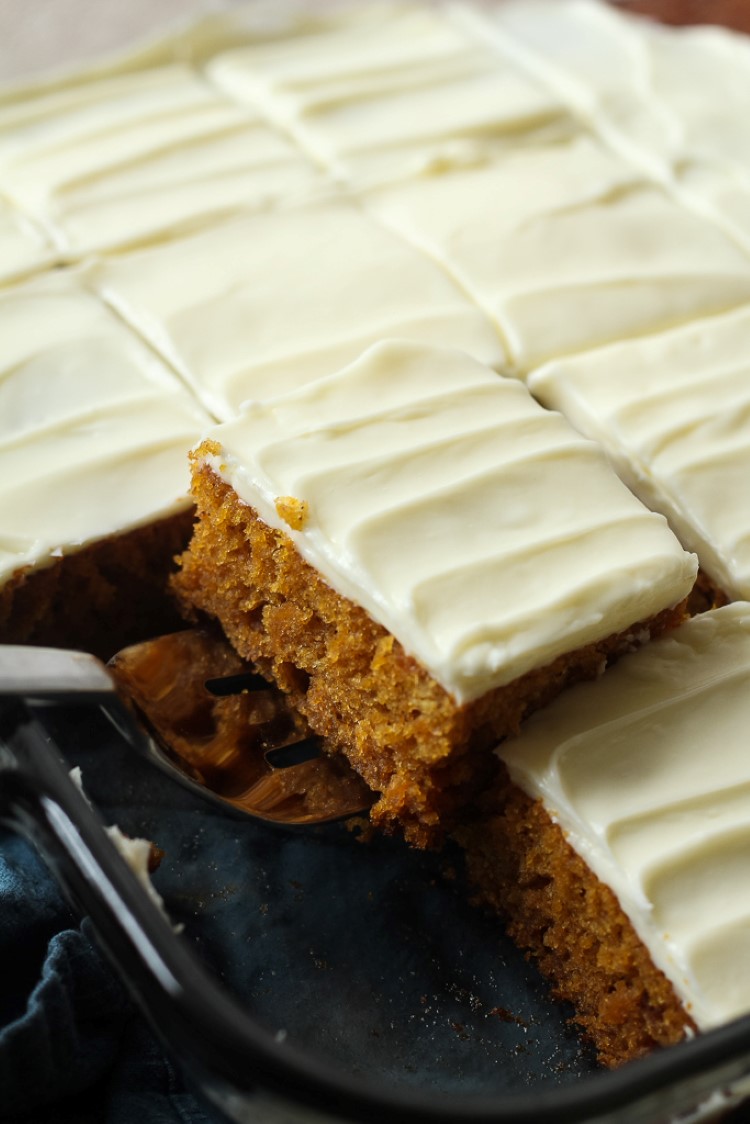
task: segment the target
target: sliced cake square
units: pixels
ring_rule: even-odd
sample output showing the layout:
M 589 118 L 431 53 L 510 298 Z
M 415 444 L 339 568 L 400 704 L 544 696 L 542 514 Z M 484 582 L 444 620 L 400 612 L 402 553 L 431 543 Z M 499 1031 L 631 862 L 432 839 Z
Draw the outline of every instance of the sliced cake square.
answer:
M 583 351 L 618 340 L 648 334 L 747 303 L 750 298 L 750 258 L 714 222 L 690 210 L 599 140 L 582 131 L 564 143 L 520 147 L 497 161 L 462 170 L 435 168 L 431 174 L 367 194 L 367 202 L 381 220 L 443 265 L 494 321 L 502 335 L 517 373 L 521 376 L 548 359 Z
M 553 361 L 532 372 L 526 383 L 541 403 L 561 411 L 569 421 L 606 451 L 622 479 L 649 507 L 665 515 L 684 546 L 698 554 L 706 594 L 715 600 L 750 599 L 750 498 L 747 487 L 750 468 L 750 312 L 747 306 L 719 316 L 700 320 L 658 335 L 623 341 L 586 354 Z
M 44 229 L 64 259 L 76 260 L 87 254 L 163 238 L 239 208 L 264 208 L 314 190 L 321 182 L 315 167 L 293 145 L 246 106 L 238 106 L 189 65 L 174 61 L 124 72 L 82 77 L 78 81 L 20 96 L 10 105 L 0 105 L 0 188 Z
M 500 376 L 463 353 L 395 341 L 376 345 L 345 370 L 276 399 L 248 404 L 242 417 L 216 429 L 194 456 L 194 490 L 200 519 L 175 586 L 185 608 L 217 616 L 232 644 L 286 690 L 312 726 L 340 748 L 371 786 L 382 794 L 374 815 L 384 826 L 400 823 L 416 842 L 428 842 L 477 786 L 489 767 L 491 744 L 517 729 L 522 717 L 578 677 L 598 674 L 610 657 L 676 622 L 695 578 L 696 560 L 682 550 L 661 516 L 648 512 L 618 480 L 595 445 L 579 437 L 561 417 L 537 405 L 520 382 Z
M 503 58 L 522 59 L 529 73 L 554 92 L 616 150 L 652 177 L 664 183 L 690 207 L 711 217 L 747 249 L 750 245 L 750 133 L 746 125 L 746 108 L 750 94 L 750 39 L 720 26 L 666 27 L 651 19 L 635 19 L 611 5 L 589 0 L 561 3 L 554 0 L 510 0 L 501 4 L 460 10 L 465 20 L 485 41 L 493 43 Z M 696 14 L 702 23 L 721 22 L 722 13 L 709 6 Z M 748 31 L 747 9 L 737 4 L 728 17 Z M 710 89 L 719 96 L 705 96 Z
M 177 623 L 166 593 L 167 574 L 189 535 L 192 518 L 187 453 L 210 421 L 169 369 L 100 302 L 83 287 L 73 271 L 48 274 L 0 292 L 0 566 L 0 643 L 59 644 L 109 654 L 125 643 Z
M 670 634 L 623 658 L 598 683 L 580 684 L 529 720 L 521 734 L 499 747 L 505 775 L 486 798 L 487 814 L 459 832 L 481 897 L 506 919 L 513 939 L 532 953 L 560 997 L 570 1002 L 604 1063 L 611 1066 L 750 1012 L 750 899 L 744 883 L 750 852 L 750 758 L 746 747 L 750 707 L 750 604 L 739 602 L 695 617 Z
M 210 77 L 242 102 L 256 107 L 296 138 L 298 145 L 343 183 L 360 185 L 422 174 L 433 165 L 464 164 L 526 142 L 533 136 L 560 137 L 575 128 L 564 102 L 510 58 L 500 59 L 492 48 L 460 25 L 450 10 L 436 6 L 361 6 L 307 20 L 280 36 L 219 54 L 207 64 Z
M 245 399 L 269 397 L 290 390 L 350 363 L 370 344 L 390 335 L 462 348 L 488 364 L 501 367 L 506 354 L 493 324 L 440 267 L 367 215 L 351 201 L 336 196 L 325 201 L 233 218 L 182 238 L 96 263 L 90 273 L 91 283 L 120 314 L 160 352 L 194 389 L 209 410 L 222 420 L 232 419 Z

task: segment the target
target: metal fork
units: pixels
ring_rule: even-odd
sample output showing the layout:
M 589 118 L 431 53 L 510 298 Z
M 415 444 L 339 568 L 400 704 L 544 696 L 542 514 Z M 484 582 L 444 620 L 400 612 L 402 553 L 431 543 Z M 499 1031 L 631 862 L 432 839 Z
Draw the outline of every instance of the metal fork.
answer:
M 0 694 L 44 702 L 91 702 L 99 705 L 132 747 L 194 792 L 261 820 L 286 826 L 307 825 L 342 819 L 368 811 L 374 795 L 341 757 L 325 754 L 322 739 L 313 736 L 282 695 L 237 656 L 220 634 L 201 629 L 192 629 L 138 644 L 119 652 L 107 667 L 87 653 L 52 649 L 0 646 Z

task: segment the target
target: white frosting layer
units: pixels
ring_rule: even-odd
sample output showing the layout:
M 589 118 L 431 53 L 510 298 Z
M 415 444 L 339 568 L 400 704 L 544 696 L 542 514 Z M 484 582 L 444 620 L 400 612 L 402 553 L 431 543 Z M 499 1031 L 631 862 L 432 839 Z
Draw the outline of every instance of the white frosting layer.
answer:
M 697 553 L 707 574 L 733 598 L 750 599 L 750 417 L 750 309 L 745 308 L 652 337 L 614 344 L 599 351 L 549 363 L 531 374 L 527 382 L 534 395 L 550 408 L 559 409 L 581 431 L 605 448 L 622 479 L 652 508 L 665 514 L 683 543 Z
M 744 890 L 750 853 L 750 755 L 747 751 L 747 732 L 750 725 L 750 604 L 738 603 L 693 619 L 674 633 L 623 659 L 598 682 L 576 687 L 530 720 L 519 737 L 504 744 L 499 751 L 514 781 L 543 804 L 596 875 L 613 890 L 656 965 L 666 973 L 699 1028 L 708 1028 L 750 1011 L 750 899 Z
M 54 257 L 51 248 L 40 233 L 27 219 L 0 196 L 0 284 L 8 282 L 52 264 Z
M 320 181 L 315 169 L 301 153 L 248 109 L 231 103 L 188 66 L 175 64 L 114 76 L 52 91 L 29 102 L 0 109 L 0 187 L 48 229 L 61 252 L 70 257 L 144 240 L 241 206 L 258 207 L 307 193 Z
M 187 451 L 208 423 L 208 418 L 183 390 L 175 376 L 94 297 L 85 291 L 70 273 L 49 275 L 0 293 L 0 575 L 0 583 L 23 566 L 44 565 L 56 557 L 111 534 L 119 533 L 188 508 Z
M 348 368 L 282 398 L 248 404 L 244 416 L 212 432 L 223 451 L 208 462 L 266 522 L 288 534 L 302 554 L 336 590 L 364 608 L 463 703 L 581 646 L 594 642 L 678 602 L 691 589 L 696 560 L 682 551 L 661 517 L 650 513 L 615 479 L 596 446 L 578 437 L 561 417 L 538 406 L 519 382 L 501 377 L 462 353 L 391 341 L 373 347 Z M 294 532 L 276 513 L 276 500 L 289 495 L 308 504 L 305 528 Z
M 352 361 L 371 343 L 392 335 L 463 348 L 489 364 L 501 367 L 506 358 L 494 327 L 440 268 L 349 203 L 343 201 L 238 218 L 183 239 L 100 263 L 90 279 L 123 316 L 164 354 L 219 419 L 231 418 L 245 399 L 267 397 L 307 383 Z
M 618 13 L 614 6 L 587 0 L 511 0 L 461 15 L 485 41 L 494 42 L 503 56 L 519 60 L 519 51 L 528 70 L 626 156 L 656 178 L 671 186 L 688 204 L 712 216 L 750 249 L 750 131 L 747 127 L 747 108 L 750 103 L 750 43 L 747 38 L 716 27 L 673 29 Z
M 646 182 L 638 171 L 583 133 L 569 143 L 523 148 L 498 163 L 465 171 L 428 176 L 372 193 L 368 200 L 378 217 L 445 266 L 498 324 L 521 374 L 549 358 L 668 327 L 703 314 L 722 311 L 750 300 L 750 260 L 723 231 L 671 200 L 661 189 Z
M 569 132 L 574 125 L 561 100 L 509 59 L 500 66 L 494 52 L 461 29 L 439 8 L 404 6 L 397 10 L 372 5 L 343 22 L 340 18 L 290 36 L 220 54 L 209 64 L 208 73 L 221 86 L 242 100 L 263 108 L 264 113 L 290 131 L 304 149 L 346 182 L 378 181 L 414 173 L 434 163 L 467 162 L 518 140 L 523 131 Z

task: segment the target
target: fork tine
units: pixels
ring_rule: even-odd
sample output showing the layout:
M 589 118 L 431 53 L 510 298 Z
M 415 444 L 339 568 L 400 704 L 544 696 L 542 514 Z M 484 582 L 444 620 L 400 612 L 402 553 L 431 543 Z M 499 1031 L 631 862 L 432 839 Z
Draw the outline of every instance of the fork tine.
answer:
M 136 709 L 147 732 L 148 755 L 188 785 L 262 820 L 288 825 L 324 823 L 367 811 L 375 797 L 358 775 L 341 758 L 322 751 L 323 740 L 310 734 L 309 729 L 281 692 L 241 660 L 221 635 L 194 628 L 126 649 L 109 663 L 121 692 Z M 300 755 L 314 749 L 316 758 L 299 759 Z M 295 762 L 284 764 L 276 758 L 293 758 Z
M 309 737 L 303 737 L 266 750 L 264 756 L 267 763 L 274 769 L 286 769 L 310 760 L 317 760 L 322 754 L 321 739 L 316 734 Z
M 273 690 L 273 685 L 259 673 L 250 671 L 233 675 L 229 675 L 205 680 L 204 687 L 209 693 L 217 697 L 224 697 L 247 692 L 257 692 L 265 690 Z

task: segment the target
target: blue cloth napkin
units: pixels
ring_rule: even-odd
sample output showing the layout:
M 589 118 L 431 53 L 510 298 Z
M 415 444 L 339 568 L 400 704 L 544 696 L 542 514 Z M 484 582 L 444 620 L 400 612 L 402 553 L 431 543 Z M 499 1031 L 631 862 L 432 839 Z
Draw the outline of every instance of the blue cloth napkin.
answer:
M 26 842 L 6 833 L 0 834 L 0 957 L 2 985 L 0 989 L 0 1120 L 38 1124 L 86 1124 L 103 1121 L 113 1124 L 212 1124 L 215 1119 L 186 1088 L 182 1076 L 164 1055 L 143 1017 L 134 1009 L 127 992 L 97 946 L 90 924 L 74 916 L 46 868 Z
M 99 947 L 90 921 L 81 919 L 69 905 L 51 873 L 28 841 L 0 828 L 0 1121 L 34 1124 L 218 1124 L 219 1117 L 187 1088 L 183 1074 L 165 1055 L 142 1013 L 134 1006 L 123 983 Z M 185 817 L 191 810 L 189 795 L 143 763 L 132 759 L 108 723 L 98 713 L 81 711 L 52 729 L 69 765 L 81 767 L 85 789 L 106 822 L 117 822 L 130 835 L 145 834 L 173 853 L 185 831 Z M 180 864 L 166 862 L 160 888 L 166 897 L 174 891 Z

